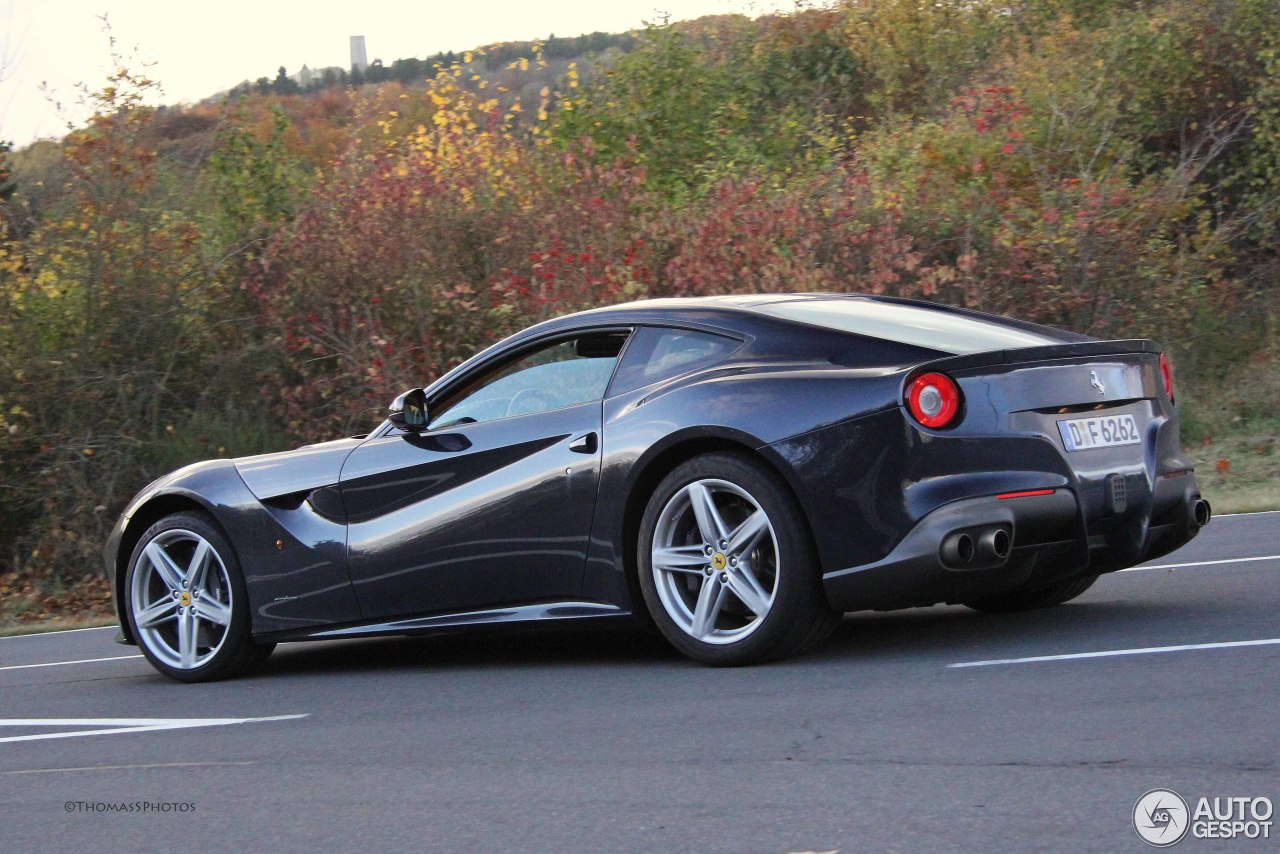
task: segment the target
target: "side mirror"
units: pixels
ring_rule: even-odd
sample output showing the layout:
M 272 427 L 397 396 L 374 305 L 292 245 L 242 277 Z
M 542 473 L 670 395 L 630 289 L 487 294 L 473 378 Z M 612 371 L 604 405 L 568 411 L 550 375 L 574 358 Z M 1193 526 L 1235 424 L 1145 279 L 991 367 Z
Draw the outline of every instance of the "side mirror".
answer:
M 420 388 L 416 388 L 398 395 L 390 405 L 388 417 L 392 424 L 399 428 L 408 432 L 417 433 L 426 429 L 428 421 L 427 405 L 424 390 Z

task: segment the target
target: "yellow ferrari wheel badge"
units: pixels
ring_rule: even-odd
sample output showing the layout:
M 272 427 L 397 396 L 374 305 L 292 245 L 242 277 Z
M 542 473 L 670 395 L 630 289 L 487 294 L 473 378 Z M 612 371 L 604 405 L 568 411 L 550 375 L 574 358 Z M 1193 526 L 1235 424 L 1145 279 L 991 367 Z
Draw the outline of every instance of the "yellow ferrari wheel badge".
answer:
M 182 591 L 179 596 L 179 604 L 183 607 L 189 607 L 192 601 L 190 593 L 186 591 Z
M 726 557 L 721 552 L 715 552 L 712 556 L 711 561 L 712 565 L 715 570 L 722 570 L 726 567 L 727 563 Z

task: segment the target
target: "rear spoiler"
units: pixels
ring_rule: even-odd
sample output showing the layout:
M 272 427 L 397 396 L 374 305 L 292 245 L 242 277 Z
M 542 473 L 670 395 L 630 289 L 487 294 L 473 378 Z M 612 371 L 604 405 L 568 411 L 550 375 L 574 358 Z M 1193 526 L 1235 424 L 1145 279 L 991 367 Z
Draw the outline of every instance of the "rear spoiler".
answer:
M 996 365 L 1046 361 L 1061 359 L 1082 358 L 1145 353 L 1159 354 L 1162 347 L 1151 339 L 1125 339 L 1105 341 L 1090 341 L 1012 349 L 997 350 L 946 357 L 924 363 L 916 367 L 951 371 L 985 367 Z

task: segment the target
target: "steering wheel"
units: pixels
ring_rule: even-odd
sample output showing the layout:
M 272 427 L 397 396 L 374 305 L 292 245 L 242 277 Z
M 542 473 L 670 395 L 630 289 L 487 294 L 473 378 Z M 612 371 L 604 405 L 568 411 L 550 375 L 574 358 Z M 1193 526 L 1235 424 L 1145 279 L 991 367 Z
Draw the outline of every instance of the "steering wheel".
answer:
M 531 413 L 560 407 L 564 402 L 555 394 L 546 390 L 537 388 L 526 388 L 518 392 L 509 402 L 504 416 L 509 417 L 514 415 Z

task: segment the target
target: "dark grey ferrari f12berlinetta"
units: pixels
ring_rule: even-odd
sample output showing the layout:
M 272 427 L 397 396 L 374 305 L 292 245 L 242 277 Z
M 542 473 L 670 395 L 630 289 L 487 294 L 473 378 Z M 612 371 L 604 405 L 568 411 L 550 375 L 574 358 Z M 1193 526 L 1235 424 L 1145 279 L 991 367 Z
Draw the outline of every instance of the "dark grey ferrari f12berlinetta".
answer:
M 153 482 L 131 502 L 112 532 L 105 555 L 125 642 L 137 643 L 158 671 L 181 681 L 233 676 L 261 661 L 278 642 L 582 621 L 649 621 L 681 652 L 703 663 L 734 666 L 788 656 L 822 640 L 846 611 L 960 603 L 990 612 L 1053 606 L 1082 594 L 1099 576 L 1176 550 L 1209 521 L 1210 510 L 1180 449 L 1171 370 L 1163 353 L 1149 340 L 1106 341 L 986 314 L 903 299 L 810 294 L 654 300 L 589 311 L 541 323 L 488 348 L 427 387 L 406 392 L 392 404 L 389 418 L 369 434 L 276 454 L 194 464 Z

